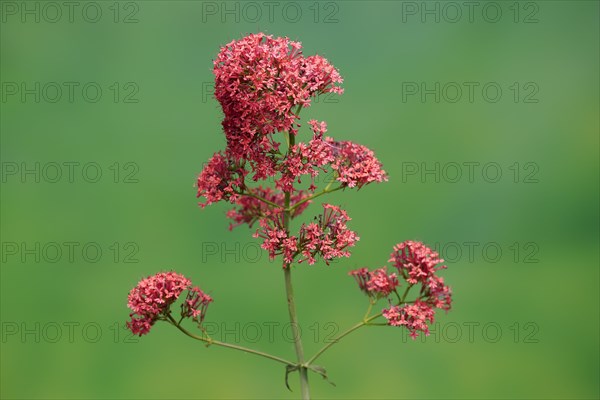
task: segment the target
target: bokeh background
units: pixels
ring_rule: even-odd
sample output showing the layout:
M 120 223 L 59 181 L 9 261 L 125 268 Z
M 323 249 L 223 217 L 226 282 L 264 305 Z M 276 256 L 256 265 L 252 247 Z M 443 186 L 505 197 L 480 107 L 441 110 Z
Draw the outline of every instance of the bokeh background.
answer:
M 431 337 L 413 342 L 399 329 L 372 327 L 355 332 L 319 359 L 337 388 L 312 374 L 312 392 L 316 398 L 599 398 L 599 284 L 598 253 L 599 9 L 597 1 L 477 2 L 472 12 L 460 2 L 333 1 L 327 2 L 204 2 L 194 1 L 76 2 L 73 9 L 39 2 L 1 2 L 1 153 L 2 163 L 1 370 L 0 395 L 6 399 L 65 398 L 293 398 L 299 396 L 297 375 L 289 377 L 293 393 L 284 388 L 284 367 L 270 361 L 221 348 L 206 348 L 163 323 L 139 340 L 126 335 L 126 295 L 141 277 L 171 268 L 188 276 L 215 297 L 207 318 L 216 337 L 293 358 L 293 345 L 289 340 L 283 278 L 279 264 L 269 262 L 246 226 L 229 233 L 225 203 L 199 210 L 195 197 L 194 180 L 211 154 L 224 147 L 219 106 L 211 96 L 212 62 L 220 46 L 247 33 L 261 31 L 302 41 L 305 54 L 323 54 L 345 77 L 345 95 L 319 98 L 302 116 L 327 120 L 332 137 L 358 141 L 374 150 L 391 176 L 388 183 L 332 195 L 328 200 L 346 207 L 361 238 L 351 257 L 330 265 L 296 266 L 293 275 L 306 354 L 313 354 L 334 333 L 359 321 L 368 305 L 347 273 L 353 267 L 384 265 L 394 244 L 412 238 L 437 246 L 449 262 L 444 275 L 456 294 L 453 311 L 439 315 Z

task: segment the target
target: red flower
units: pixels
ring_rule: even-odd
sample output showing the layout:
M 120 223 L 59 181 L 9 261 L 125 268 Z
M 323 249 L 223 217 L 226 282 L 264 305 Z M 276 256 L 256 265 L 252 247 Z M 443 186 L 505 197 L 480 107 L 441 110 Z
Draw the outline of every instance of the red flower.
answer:
M 184 276 L 173 272 L 166 272 L 156 274 L 142 280 L 130 291 L 128 298 L 128 307 L 133 311 L 130 315 L 131 319 L 126 325 L 134 334 L 141 336 L 148 333 L 158 319 L 166 318 L 170 311 L 170 307 L 179 297 L 183 291 L 189 290 L 186 300 L 182 306 L 182 317 L 191 317 L 201 323 L 208 305 L 213 299 L 206 295 L 197 287 L 191 288 L 191 281 Z

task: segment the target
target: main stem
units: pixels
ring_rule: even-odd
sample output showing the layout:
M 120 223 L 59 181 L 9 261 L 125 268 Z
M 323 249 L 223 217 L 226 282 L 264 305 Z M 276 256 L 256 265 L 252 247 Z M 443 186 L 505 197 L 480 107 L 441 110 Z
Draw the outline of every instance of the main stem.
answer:
M 308 378 L 308 371 L 304 364 L 304 354 L 298 322 L 291 276 L 291 265 L 284 261 L 283 265 L 287 302 L 290 320 L 294 339 L 294 343 L 300 378 L 301 395 L 303 400 L 310 400 L 310 392 Z M 285 192 L 285 199 L 284 216 L 283 221 L 285 230 L 289 232 L 290 212 L 290 192 Z M 295 137 L 293 133 L 288 133 L 289 144 L 288 151 L 294 145 Z

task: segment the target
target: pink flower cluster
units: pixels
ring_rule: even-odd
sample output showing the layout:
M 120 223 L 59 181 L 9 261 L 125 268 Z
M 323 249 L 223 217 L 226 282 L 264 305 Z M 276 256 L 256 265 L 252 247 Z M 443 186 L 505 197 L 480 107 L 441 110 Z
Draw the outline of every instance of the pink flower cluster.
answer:
M 193 287 L 189 289 L 189 290 L 185 300 L 181 306 L 182 310 L 181 316 L 191 318 L 199 324 L 203 322 L 207 309 L 208 305 L 213 301 L 212 297 L 205 293 L 197 287 Z
M 127 327 L 135 334 L 141 336 L 148 333 L 157 320 L 166 318 L 170 311 L 170 307 L 179 297 L 183 291 L 189 290 L 186 300 L 182 306 L 182 317 L 191 317 L 200 322 L 204 317 L 208 304 L 213 300 L 198 288 L 191 286 L 191 281 L 184 276 L 173 272 L 165 272 L 153 275 L 140 281 L 130 292 L 128 296 L 128 307 L 132 310 L 130 314 L 131 320 L 127 322 Z
M 387 181 L 387 176 L 381 164 L 372 151 L 362 145 L 347 141 L 336 142 L 328 137 L 328 142 L 331 146 L 335 159 L 331 166 L 337 173 L 337 180 L 342 183 L 342 186 L 346 186 L 351 188 L 356 187 L 360 188 L 369 183 Z
M 328 266 L 332 259 L 351 256 L 347 248 L 354 246 L 359 239 L 355 232 L 349 230 L 346 224 L 350 219 L 345 211 L 336 206 L 323 203 L 324 213 L 318 217 L 318 221 L 301 225 L 299 237 L 290 236 L 284 228 L 283 221 L 283 214 L 281 210 L 275 210 L 271 212 L 264 218 L 260 220 L 260 227 L 253 236 L 263 240 L 262 248 L 268 251 L 271 259 L 278 255 L 283 255 L 286 264 L 292 263 L 296 256 L 300 256 L 298 263 L 306 262 L 312 266 L 320 256 Z
M 197 196 L 206 198 L 201 207 L 224 199 L 236 204 L 246 186 L 244 180 L 249 174 L 255 182 L 280 175 L 275 181 L 276 188 L 284 192 L 295 193 L 294 182 L 301 183 L 302 175 L 308 175 L 312 181 L 309 190 L 315 191 L 314 179 L 321 171 L 328 172 L 328 167 L 336 171 L 336 178 L 343 187 L 361 187 L 368 183 L 386 181 L 387 176 L 372 151 L 363 146 L 347 141 L 338 142 L 331 138 L 323 136 L 327 129 L 325 122 L 308 121 L 314 136 L 309 142 L 294 144 L 284 156 L 281 152 L 273 134 L 279 132 L 289 132 L 296 135 L 299 127 L 298 118 L 299 109 L 310 106 L 312 97 L 326 93 L 344 93 L 339 85 L 343 80 L 337 70 L 324 58 L 318 55 L 303 57 L 301 44 L 285 38 L 276 38 L 262 33 L 252 34 L 223 46 L 214 62 L 215 96 L 221 105 L 224 113 L 223 127 L 227 141 L 225 153 L 217 152 L 207 164 L 197 180 Z
M 313 132 L 313 139 L 306 144 L 300 143 L 293 146 L 282 166 L 281 171 L 282 177 L 276 182 L 277 187 L 285 191 L 292 190 L 294 181 L 301 182 L 301 175 L 309 175 L 313 181 L 310 187 L 311 192 L 315 190 L 314 179 L 321 171 L 328 172 L 328 166 L 336 172 L 336 180 L 341 183 L 342 187 L 361 187 L 369 183 L 387 181 L 387 176 L 381 164 L 372 151 L 364 146 L 347 141 L 338 142 L 331 138 L 323 136 L 327 129 L 326 123 L 310 119 L 309 124 Z
M 366 268 L 361 268 L 348 273 L 357 280 L 360 289 L 371 297 L 388 297 L 388 301 L 392 303 L 394 298 L 390 296 L 393 292 L 399 300 L 400 298 L 396 290 L 399 285 L 397 277 L 402 277 L 408 284 L 407 290 L 419 284 L 419 294 L 412 305 L 403 298 L 401 303 L 383 310 L 383 315 L 391 326 L 406 326 L 414 339 L 420 330 L 428 335 L 427 321 L 433 322 L 436 307 L 447 311 L 451 309 L 451 289 L 444 283 L 444 279 L 436 275 L 437 271 L 446 268 L 437 253 L 420 242 L 406 241 L 396 245 L 389 259 L 398 273 L 389 274 L 386 267 L 370 271 Z
M 445 261 L 439 258 L 439 254 L 426 246 L 422 242 L 406 241 L 396 245 L 388 261 L 393 263 L 408 283 L 415 284 L 419 282 L 427 284 L 427 280 L 434 277 L 435 270 L 447 268 L 443 265 L 438 267 L 437 265 Z
M 318 217 L 318 223 L 303 224 L 300 229 L 300 235 L 298 241 L 298 246 L 301 257 L 298 261 L 298 263 L 306 261 L 309 265 L 313 265 L 316 261 L 316 257 L 320 256 L 328 266 L 330 261 L 336 258 L 346 257 L 350 257 L 350 253 L 346 249 L 354 246 L 356 242 L 360 239 L 354 231 L 349 230 L 346 223 L 351 219 L 346 212 L 337 206 L 327 204 L 323 204 L 324 213 Z
M 313 265 L 319 257 L 327 263 L 334 258 L 350 256 L 348 249 L 359 239 L 355 233 L 347 228 L 348 215 L 338 207 L 327 205 L 318 221 L 302 225 L 297 235 L 291 234 L 283 222 L 283 214 L 290 213 L 291 220 L 300 215 L 310 203 L 310 198 L 316 190 L 315 179 L 320 173 L 334 172 L 338 187 L 333 189 L 360 187 L 370 183 L 387 181 L 387 175 L 372 151 L 361 145 L 324 136 L 327 131 L 327 123 L 314 120 L 308 122 L 313 138 L 307 142 L 295 141 L 300 126 L 298 112 L 311 104 L 311 98 L 326 93 L 344 93 L 339 85 L 343 81 L 338 71 L 324 58 L 318 55 L 303 57 L 301 43 L 260 33 L 252 34 L 223 46 L 214 62 L 215 96 L 222 106 L 224 117 L 222 124 L 227 141 L 226 150 L 214 154 L 197 178 L 197 196 L 205 199 L 201 207 L 223 200 L 235 205 L 226 215 L 231 219 L 230 229 L 241 224 L 253 225 L 260 220 L 260 228 L 254 236 L 263 238 L 262 247 L 269 252 L 271 258 L 282 254 L 286 263 L 291 263 L 297 256 L 299 261 Z M 283 132 L 294 140 L 283 154 L 274 135 L 278 132 Z M 260 185 L 250 188 L 246 183 L 247 176 L 259 182 L 273 177 L 274 189 Z M 306 176 L 310 179 L 307 191 L 296 187 Z
M 295 181 L 301 184 L 301 175 L 309 175 L 313 182 L 310 187 L 311 192 L 315 190 L 314 179 L 320 171 L 327 172 L 326 166 L 335 160 L 329 143 L 323 139 L 323 133 L 326 132 L 326 125 L 324 121 L 319 124 L 314 119 L 308 122 L 311 126 L 314 134 L 313 139 L 306 143 L 298 143 L 291 147 L 281 167 L 281 178 L 276 181 L 276 186 L 283 191 L 288 191 L 293 190 L 293 185 Z
M 408 329 L 413 340 L 418 337 L 418 332 L 423 332 L 427 337 L 429 334 L 428 322 L 433 324 L 435 311 L 428 304 L 418 301 L 413 304 L 409 304 L 402 306 L 392 306 L 388 309 L 384 309 L 382 314 L 388 321 L 389 325 L 394 326 L 404 326 Z
M 360 288 L 363 292 L 372 297 L 386 297 L 396 290 L 399 284 L 396 273 L 388 274 L 386 266 L 372 271 L 369 271 L 368 268 L 361 268 L 350 272 L 349 274 L 355 277 Z
M 199 204 L 203 208 L 207 205 L 217 202 L 223 199 L 227 200 L 234 201 L 239 197 L 237 193 L 244 184 L 244 179 L 247 173 L 245 169 L 237 167 L 235 161 L 228 158 L 220 152 L 216 152 L 206 165 L 198 177 L 197 182 L 198 191 L 197 192 L 197 197 L 204 197 L 207 202 Z
M 330 92 L 342 94 L 343 90 L 338 85 L 343 81 L 339 73 L 327 60 L 320 56 L 303 57 L 301 43 L 292 41 L 287 38 L 277 38 L 261 33 L 249 35 L 239 40 L 231 42 L 223 47 L 214 62 L 215 88 L 215 96 L 221 105 L 225 116 L 222 124 L 228 141 L 228 151 L 236 158 L 247 158 L 264 164 L 266 155 L 277 151 L 278 146 L 268 135 L 282 131 L 297 132 L 297 111 L 303 107 L 308 107 L 313 96 Z

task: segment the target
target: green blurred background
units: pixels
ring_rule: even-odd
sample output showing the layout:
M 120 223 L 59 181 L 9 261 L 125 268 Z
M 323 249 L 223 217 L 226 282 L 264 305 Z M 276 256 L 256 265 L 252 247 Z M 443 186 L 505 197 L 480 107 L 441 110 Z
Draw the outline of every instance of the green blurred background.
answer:
M 194 180 L 211 154 L 224 147 L 219 106 L 211 97 L 212 61 L 221 45 L 251 32 L 261 31 L 302 41 L 305 54 L 322 53 L 344 76 L 345 95 L 318 99 L 302 116 L 327 120 L 332 137 L 357 141 L 375 150 L 390 175 L 389 183 L 334 194 L 327 200 L 346 207 L 361 238 L 351 257 L 330 265 L 296 266 L 293 276 L 307 355 L 316 352 L 332 332 L 360 321 L 367 303 L 347 273 L 352 267 L 384 265 L 394 244 L 412 238 L 439 247 L 449 262 L 444 275 L 455 292 L 454 310 L 437 318 L 440 324 L 426 341 L 410 341 L 402 330 L 375 326 L 355 332 L 319 359 L 337 388 L 312 374 L 312 392 L 316 398 L 599 398 L 599 284 L 598 253 L 599 9 L 597 1 L 477 2 L 471 16 L 463 2 L 198 2 L 192 1 L 76 2 L 73 9 L 36 2 L 2 2 L 1 38 L 2 265 L 1 270 L 1 398 L 292 398 L 300 396 L 296 374 L 290 378 L 293 394 L 284 387 L 284 367 L 270 361 L 221 348 L 206 348 L 163 323 L 139 341 L 126 335 L 126 295 L 141 277 L 170 268 L 185 274 L 215 297 L 207 318 L 216 336 L 293 359 L 293 344 L 285 339 L 287 316 L 281 266 L 268 261 L 245 226 L 229 233 L 225 203 L 199 210 L 195 197 Z M 439 82 L 439 93 L 421 96 L 421 83 L 432 89 Z M 473 99 L 469 99 L 465 82 L 474 82 Z M 93 103 L 97 86 L 103 94 Z

